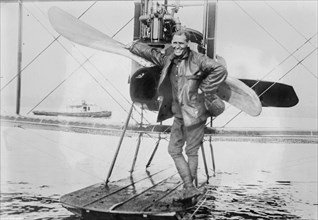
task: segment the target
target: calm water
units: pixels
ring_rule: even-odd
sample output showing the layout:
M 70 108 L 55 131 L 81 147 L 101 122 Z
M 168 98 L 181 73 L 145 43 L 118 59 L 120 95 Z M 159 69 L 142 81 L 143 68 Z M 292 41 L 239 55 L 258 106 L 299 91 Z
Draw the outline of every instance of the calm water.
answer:
M 214 146 L 217 170 L 216 176 L 212 178 L 206 195 L 197 206 L 187 211 L 187 216 L 199 219 L 317 219 L 317 144 L 268 144 L 250 143 L 216 142 Z M 118 137 L 92 135 L 14 128 L 2 128 L 1 157 L 1 219 L 79 219 L 60 205 L 59 197 L 64 194 L 104 180 L 109 164 L 118 141 Z M 111 180 L 119 179 L 127 176 L 131 165 L 132 155 L 137 141 L 135 137 L 129 137 L 123 144 L 120 156 Z M 140 155 L 136 165 L 136 170 L 142 170 L 155 144 L 156 137 L 143 138 Z M 170 159 L 166 152 L 166 145 L 167 141 L 163 141 L 153 162 L 155 164 L 167 164 Z M 200 169 L 203 170 L 202 161 L 200 161 Z M 208 165 L 212 161 L 208 160 Z M 125 163 L 121 161 L 130 161 Z

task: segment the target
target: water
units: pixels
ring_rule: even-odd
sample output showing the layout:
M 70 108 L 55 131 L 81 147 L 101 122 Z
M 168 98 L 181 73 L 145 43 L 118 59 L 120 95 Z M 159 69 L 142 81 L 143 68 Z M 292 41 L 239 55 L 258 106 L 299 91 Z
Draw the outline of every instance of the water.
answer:
M 35 194 L 35 196 L 32 192 L 26 193 L 1 193 L 1 206 L 2 214 L 1 219 L 78 219 L 76 216 L 70 215 L 71 214 L 60 206 L 59 199 L 60 195 L 56 194 L 49 197 L 44 197 L 40 194 Z M 24 188 L 19 185 L 27 185 L 27 183 L 22 182 L 20 183 L 7 183 L 18 187 Z
M 285 182 L 277 182 L 269 185 L 262 183 L 255 185 L 239 185 L 235 187 L 223 186 L 214 187 L 210 186 L 205 200 L 194 208 L 188 211 L 188 215 L 192 215 L 196 217 L 196 219 L 275 219 L 317 219 L 317 203 L 314 201 L 308 201 L 308 199 L 300 199 L 296 194 L 304 189 L 304 183 L 292 183 L 287 181 Z M 305 187 L 315 194 L 316 190 L 316 183 L 307 183 Z
M 186 216 L 193 216 L 197 219 L 317 219 L 317 144 L 264 144 L 248 142 L 237 143 L 233 142 L 215 142 L 214 147 L 217 171 L 215 177 L 211 178 L 206 196 L 200 204 L 188 210 Z M 67 193 L 99 182 L 104 181 L 110 162 L 118 142 L 118 137 L 70 133 L 5 127 L 2 127 L 1 150 L 1 220 L 22 219 L 64 219 L 71 220 L 80 219 L 62 207 L 59 201 L 60 196 Z M 137 141 L 135 137 L 128 137 L 123 143 L 119 158 L 112 177 L 112 181 L 128 176 L 134 150 Z M 156 136 L 143 139 L 140 154 L 136 164 L 136 170 L 142 170 L 156 142 Z M 167 141 L 163 140 L 154 159 L 153 163 L 171 165 L 172 162 L 166 152 L 166 145 Z M 204 170 L 200 160 L 200 173 Z M 212 163 L 208 158 L 208 164 Z
M 208 186 L 208 191 L 202 203 L 200 201 L 197 206 L 191 209 L 187 210 L 187 216 L 193 216 L 197 219 L 291 219 L 317 219 L 317 203 L 307 198 L 301 199 L 296 195 L 305 188 L 315 194 L 317 189 L 317 183 L 294 183 L 286 181 L 287 182 L 277 182 L 269 185 L 264 183 L 256 185 L 239 185 L 235 187 L 225 186 Z M 75 220 L 80 218 L 72 214 L 62 207 L 59 202 L 60 194 L 53 194 L 47 197 L 38 192 L 49 186 L 43 186 L 33 187 L 29 184 L 25 182 L 6 182 L 11 187 L 21 192 L 1 193 L 1 211 L 2 209 L 1 219 L 60 219 Z M 216 175 L 222 175 L 220 172 Z

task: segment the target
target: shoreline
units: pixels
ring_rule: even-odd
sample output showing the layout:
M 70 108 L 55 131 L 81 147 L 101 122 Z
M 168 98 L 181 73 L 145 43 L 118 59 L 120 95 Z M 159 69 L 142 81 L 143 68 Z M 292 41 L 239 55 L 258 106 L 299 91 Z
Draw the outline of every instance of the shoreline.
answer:
M 248 128 L 244 129 L 238 128 L 224 129 L 226 128 L 207 128 L 205 131 L 205 138 L 213 137 L 213 141 L 222 142 L 222 141 L 239 142 L 274 143 L 318 143 L 318 132 L 310 130 L 278 129 L 256 129 Z M 123 131 L 123 126 L 114 124 L 87 122 L 55 118 L 39 118 L 14 115 L 9 116 L 0 116 L 1 122 L 1 126 L 26 128 L 35 129 L 53 130 L 57 131 L 81 133 L 100 135 L 120 136 Z M 163 137 L 168 137 L 170 133 L 170 126 L 164 125 L 154 125 L 138 127 L 138 125 L 135 126 L 129 125 L 125 134 L 127 136 L 136 136 L 142 133 L 160 134 Z

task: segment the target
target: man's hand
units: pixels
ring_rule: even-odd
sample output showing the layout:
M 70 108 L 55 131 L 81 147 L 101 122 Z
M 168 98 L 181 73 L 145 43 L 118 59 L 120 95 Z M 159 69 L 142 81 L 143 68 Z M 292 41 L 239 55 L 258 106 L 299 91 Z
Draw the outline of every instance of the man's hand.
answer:
M 210 114 L 212 116 L 217 116 L 224 112 L 225 108 L 225 104 L 224 103 L 217 95 L 213 93 L 214 94 L 209 93 L 205 93 L 205 106 L 207 110 Z
M 124 48 L 129 50 L 130 48 L 135 42 L 133 42 L 135 41 L 131 42 L 125 45 Z

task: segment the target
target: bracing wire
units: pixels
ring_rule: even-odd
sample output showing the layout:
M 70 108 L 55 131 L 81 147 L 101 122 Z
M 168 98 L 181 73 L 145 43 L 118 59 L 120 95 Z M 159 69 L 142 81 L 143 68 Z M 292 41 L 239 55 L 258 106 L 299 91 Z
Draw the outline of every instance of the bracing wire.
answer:
M 257 82 L 250 87 L 253 88 L 263 80 L 267 77 L 276 69 L 280 66 L 291 57 L 292 57 L 292 55 L 298 51 L 308 43 L 312 39 L 316 36 L 317 36 L 318 33 L 316 33 L 308 39 L 301 45 L 290 54 L 284 59 L 274 67 L 267 73 L 262 76 Z M 205 124 L 207 125 L 210 123 L 208 122 Z M 229 106 L 228 106 L 227 109 L 231 107 Z M 314 52 L 312 51 L 310 54 L 311 54 Z M 268 88 L 266 91 L 267 91 L 270 89 Z M 309 57 L 309 55 L 305 57 Z M 262 93 L 262 94 L 263 95 L 265 92 Z M 235 118 L 237 115 L 233 117 Z M 315 51 L 317 48 L 316 46 Z M 216 118 L 220 116 L 215 117 Z M 225 126 L 224 124 L 223 128 Z M 273 86 L 268 86 L 271 87 Z M 228 124 L 227 122 L 226 124 Z
M 21 70 L 21 75 L 23 71 L 27 68 L 38 58 L 52 45 L 53 45 L 54 42 L 57 41 L 60 36 L 60 34 L 58 37 L 54 38 L 55 39 L 51 42 L 39 53 L 24 67 Z M 11 82 L 17 78 L 18 74 L 17 74 L 12 78 L 2 87 L 0 91 L 4 90 L 10 83 L 11 85 Z
M 89 11 L 97 2 L 96 0 L 95 2 L 93 2 L 81 15 L 77 18 L 79 19 Z
M 317 36 L 318 33 L 315 33 L 313 36 L 308 39 L 301 45 L 291 53 L 284 59 L 279 63 L 271 70 L 266 74 L 251 87 L 252 88 L 254 88 L 260 81 L 264 79 L 277 68 L 281 65 L 291 57 L 303 47 L 312 39 L 316 36 Z M 317 48 L 318 47 L 314 48 L 317 49 Z M 308 57 L 307 55 L 306 58 Z
M 127 23 L 123 25 L 117 32 L 113 34 L 111 38 L 113 38 L 125 28 L 134 18 L 134 15 L 130 20 L 126 22 Z
M 129 103 L 130 103 L 116 87 L 104 76 L 92 62 L 90 62 L 90 58 L 93 57 L 88 58 L 84 55 L 81 53 L 85 58 L 86 58 L 85 63 L 88 62 L 99 72 L 102 77 L 110 83 L 112 87 L 114 87 L 119 94 Z M 62 84 L 66 81 L 64 81 L 62 82 L 46 96 L 33 108 L 26 114 L 28 114 L 34 109 L 41 103 L 51 94 Z M 25 8 L 41 25 L 48 33 L 54 37 L 54 35 L 40 22 L 38 18 L 36 18 L 25 6 Z M 112 38 L 116 36 L 120 31 L 130 23 L 133 18 L 132 18 L 121 28 L 112 36 Z M 96 4 L 96 2 L 95 2 L 89 6 L 79 17 L 79 18 L 83 16 L 86 12 Z M 58 40 L 57 38 L 61 37 L 59 35 L 56 39 L 61 46 L 76 60 L 67 50 Z M 97 81 L 97 79 L 84 68 L 91 76 L 101 87 L 102 85 L 98 82 Z M 103 87 L 103 90 L 107 93 L 116 101 L 108 91 Z M 124 110 L 126 109 L 117 102 L 122 109 Z M 43 13 L 43 12 L 40 8 L 39 10 Z M 81 67 L 84 65 L 82 64 L 79 66 Z M 35 59 L 39 56 L 41 55 L 39 54 Z M 149 122 L 147 119 L 146 121 L 149 123 Z M 136 111 L 140 114 L 137 110 Z M 72 72 L 71 76 L 73 74 Z M 67 80 L 69 78 L 68 76 Z M 12 81 L 14 78 L 11 80 Z
M 254 88 L 257 85 L 264 79 L 268 76 L 277 68 L 281 65 L 291 57 L 294 56 L 292 55 L 298 51 L 309 42 L 313 38 L 318 34 L 316 32 L 313 36 L 308 39 L 300 46 L 290 54 L 278 64 L 275 67 L 262 77 L 261 78 L 261 79 L 254 83 L 250 88 Z M 272 87 L 277 83 L 275 82 L 272 83 L 263 93 L 259 95 L 259 97 L 269 90 Z M 304 59 L 308 58 L 316 49 L 317 51 L 317 47 L 312 51 L 303 59 L 302 58 L 301 62 L 305 60 Z M 298 61 L 298 65 L 299 63 L 300 61 Z M 288 70 L 287 74 L 289 72 Z M 283 78 L 278 79 L 279 80 Z
M 56 87 L 47 95 L 33 108 L 26 114 L 28 114 L 34 109 L 41 103 L 51 94 L 62 84 L 64 83 L 66 79 L 63 81 Z M 74 60 L 76 60 L 79 64 L 81 63 L 77 60 L 75 58 L 58 40 L 58 38 L 61 36 L 59 35 L 54 41 L 50 43 L 48 47 L 45 48 L 45 50 L 43 50 L 43 52 L 56 41 L 64 48 L 66 52 L 68 52 L 70 56 L 74 58 Z M 41 25 L 54 39 L 54 36 L 34 15 L 25 7 L 24 7 Z M 110 93 L 103 87 L 103 90 L 107 92 L 110 96 L 111 97 L 116 101 L 123 110 L 125 110 L 125 108 L 118 103 L 114 97 L 112 97 Z M 85 12 L 80 15 L 80 17 L 84 15 L 96 2 L 94 2 Z M 91 76 L 96 82 L 96 78 L 95 78 L 84 68 Z M 38 54 L 34 59 L 34 60 L 42 54 L 42 53 Z M 69 75 L 70 76 L 66 78 L 68 79 L 74 72 L 73 73 Z M 86 63 L 89 58 L 86 58 L 88 59 L 84 62 Z M 83 67 L 83 64 L 81 64 L 80 67 Z M 98 82 L 98 83 L 100 86 L 102 85 Z M 15 77 L 9 82 L 10 83 Z M 25 69 L 28 65 L 24 68 Z
M 89 58 L 88 58 L 80 51 L 76 45 L 71 42 L 74 47 L 75 48 L 76 48 L 83 57 L 87 59 L 86 60 L 85 62 L 87 62 L 92 65 L 97 72 L 115 89 L 127 103 L 131 104 L 131 102 L 119 91 L 117 87 L 113 85 L 109 79 L 105 77 L 99 69 L 90 61 L 91 57 L 93 57 L 95 53 Z M 31 15 L 36 19 L 47 32 L 53 36 L 54 36 L 40 21 L 39 19 L 38 19 L 28 10 Z M 113 38 L 124 28 L 131 22 L 133 18 L 132 18 L 122 27 L 114 34 L 113 34 L 112 38 Z M 42 13 L 45 17 L 46 15 L 40 8 L 36 6 Z M 135 111 L 138 112 L 140 114 L 138 110 Z M 148 119 L 147 122 L 149 123 Z M 85 13 L 87 11 L 86 9 Z M 92 4 L 90 7 L 91 8 Z
M 280 42 L 263 26 L 254 18 L 243 8 L 242 7 L 239 3 L 233 0 L 232 1 L 250 18 L 255 24 L 256 24 L 268 35 L 278 44 L 287 52 L 290 54 L 290 51 Z M 317 78 L 317 76 L 303 64 L 301 64 L 310 74 L 316 78 Z M 293 56 L 295 60 L 299 61 L 297 57 Z
M 58 40 L 58 38 L 60 38 L 61 35 L 57 36 L 59 37 L 54 38 L 55 39 L 51 42 L 41 51 L 27 64 L 26 65 L 26 66 L 21 69 L 21 75 L 23 71 L 27 68 L 39 57 L 52 45 L 53 45 L 54 42 Z M 17 74 L 12 78 L 2 87 L 0 91 L 1 91 L 7 87 L 13 80 L 17 78 L 18 74 Z M 90 5 L 87 10 L 86 10 L 77 18 L 81 18 L 87 11 L 89 9 L 98 2 L 96 1 Z M 22 7 L 25 8 L 25 7 L 26 6 Z
M 55 91 L 65 82 L 76 72 L 88 61 L 91 57 L 89 58 L 85 61 L 72 72 L 63 80 L 51 91 L 45 96 L 41 99 L 39 103 L 38 103 L 31 109 L 27 112 L 27 116 L 29 114 L 37 107 L 49 96 Z
M 297 63 L 288 71 L 282 76 L 277 80 L 280 81 L 282 79 L 288 74 L 295 68 L 300 64 L 307 58 L 317 50 L 317 48 L 314 48 L 310 53 L 305 56 L 307 57 L 305 57 Z M 274 86 L 277 82 L 274 82 L 272 85 L 267 88 L 264 92 L 259 95 L 260 96 L 267 92 L 270 88 Z
M 78 60 L 69 52 L 61 42 L 57 40 L 57 41 L 72 58 L 84 69 L 98 84 L 104 90 L 123 110 L 127 112 L 125 108 L 107 91 L 99 82 Z M 28 11 L 45 29 L 46 30 L 54 37 L 52 33 L 49 32 L 47 28 L 45 28 L 43 24 L 28 10 Z M 45 97 L 45 99 L 56 90 L 54 89 L 50 94 Z M 88 10 L 85 10 L 84 14 L 83 12 L 80 17 L 84 15 Z M 88 8 L 90 8 L 95 4 L 93 4 Z M 41 100 L 42 103 L 45 100 Z M 36 105 L 38 106 L 40 103 Z M 69 78 L 68 76 L 67 80 Z M 31 111 L 27 112 L 30 113 L 30 112 Z M 25 8 L 27 9 L 26 6 Z M 61 85 L 63 82 L 60 84 Z M 57 88 L 60 86 L 56 87 Z M 33 110 L 35 107 L 32 109 Z M 135 118 L 134 120 L 136 121 Z M 87 62 L 86 60 L 85 62 Z M 60 38 L 60 35 L 59 36 Z
M 308 38 L 302 33 L 293 25 L 285 18 L 274 8 L 267 2 L 265 1 L 263 2 L 270 8 L 283 20 L 293 29 L 301 36 L 306 40 L 308 40 L 311 45 L 314 46 L 310 41 L 310 39 L 306 39 Z
M 301 60 L 297 63 L 288 71 L 281 77 L 278 80 L 278 81 L 285 77 L 286 76 L 294 69 L 299 65 L 307 58 L 318 49 L 316 48 L 314 49 Z M 227 125 L 243 112 L 242 110 L 241 110 L 226 123 L 221 127 L 225 127 Z M 265 93 L 278 82 L 273 82 L 264 92 L 259 95 L 259 97 Z
M 286 48 L 271 34 L 261 25 L 237 3 L 235 2 L 236 5 L 250 18 L 259 26 L 274 40 L 289 53 L 289 55 L 265 75 L 253 85 L 250 87 L 253 88 L 258 84 L 278 67 L 281 65 L 291 57 L 293 57 L 298 61 L 296 65 L 279 79 L 280 80 L 285 76 L 293 69 L 300 64 L 306 69 L 308 70 L 310 74 L 316 78 L 318 77 L 305 67 L 302 62 L 307 58 L 316 50 L 317 50 L 317 47 L 312 51 L 303 59 L 301 61 L 297 59 L 294 55 L 299 50 L 308 43 L 309 43 L 314 46 L 311 42 L 312 39 L 316 36 L 317 36 L 317 33 L 316 33 L 308 39 L 303 35 L 293 26 L 291 24 L 269 5 L 268 6 L 272 8 L 276 13 L 296 31 L 304 37 L 305 41 L 302 45 L 292 52 L 291 52 Z M 238 113 L 229 120 L 223 127 L 225 126 L 243 112 L 241 111 Z M 263 95 L 266 92 L 276 84 L 276 82 L 272 84 L 261 94 L 259 96 Z

